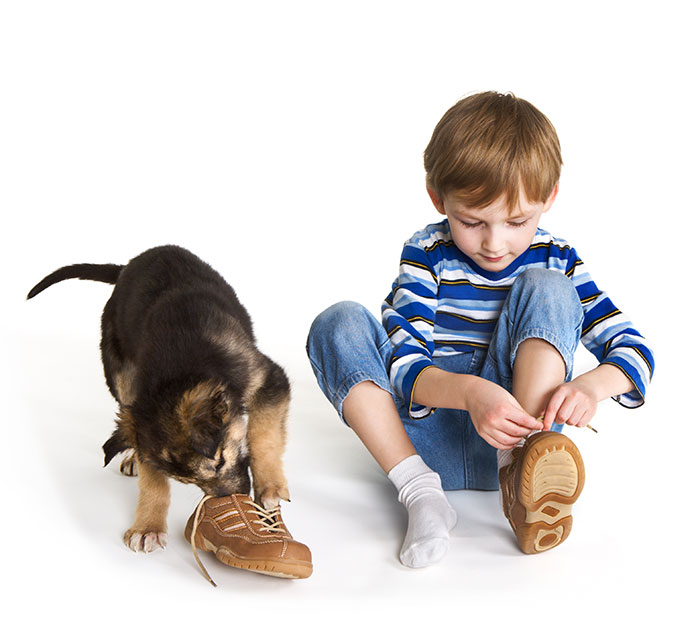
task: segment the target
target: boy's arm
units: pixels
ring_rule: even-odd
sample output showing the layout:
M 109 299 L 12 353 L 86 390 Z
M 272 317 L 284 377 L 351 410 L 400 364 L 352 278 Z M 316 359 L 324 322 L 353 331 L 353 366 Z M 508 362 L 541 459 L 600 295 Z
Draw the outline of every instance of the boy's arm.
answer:
M 425 417 L 431 413 L 433 404 L 425 405 L 417 404 L 413 398 L 415 382 L 422 372 L 433 365 L 432 356 L 434 348 L 433 339 L 433 330 L 437 304 L 438 283 L 433 261 L 419 242 L 409 241 L 402 251 L 399 274 L 393 286 L 392 292 L 387 298 L 382 307 L 382 322 L 395 349 L 389 371 L 391 383 L 398 395 L 402 397 L 409 408 L 410 415 L 415 418 Z
M 629 409 L 643 405 L 646 389 L 654 372 L 654 360 L 653 353 L 646 340 L 634 327 L 630 319 L 615 306 L 606 293 L 598 288 L 573 249 L 567 273 L 572 279 L 582 302 L 584 313 L 581 335 L 581 342 L 601 363 L 617 368 L 628 380 L 633 388 L 612 394 L 613 399 Z
M 554 421 L 579 426 L 585 426 L 594 415 L 598 402 L 610 396 L 625 407 L 634 408 L 643 405 L 646 389 L 654 372 L 654 356 L 646 340 L 634 327 L 631 322 L 594 283 L 576 252 L 572 248 L 565 274 L 571 277 L 581 300 L 584 312 L 581 340 L 585 347 L 594 354 L 600 363 L 598 367 L 557 388 L 552 395 L 545 412 L 544 426 L 547 430 Z
M 502 449 L 509 449 L 534 430 L 541 430 L 544 424 L 525 412 L 513 396 L 500 386 L 478 376 L 450 373 L 433 366 L 425 369 L 420 373 L 416 381 L 413 396 L 414 401 L 423 405 L 469 411 L 473 423 L 479 435 L 495 448 Z

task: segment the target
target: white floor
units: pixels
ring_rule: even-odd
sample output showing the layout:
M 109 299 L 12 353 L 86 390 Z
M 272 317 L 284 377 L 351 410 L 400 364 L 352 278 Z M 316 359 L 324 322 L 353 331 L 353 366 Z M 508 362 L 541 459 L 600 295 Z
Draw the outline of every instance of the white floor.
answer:
M 697 354 L 697 248 L 698 40 L 690 2 L 525 2 L 218 2 L 35 0 L 0 3 L 0 176 L 2 299 L 0 305 L 0 397 L 2 401 L 1 621 L 7 623 L 226 625 L 379 623 L 518 624 L 697 623 L 698 543 Z M 645 407 L 631 412 L 604 401 L 594 422 L 601 433 L 573 432 L 587 465 L 587 485 L 575 509 L 572 537 L 552 552 L 530 557 L 519 554 L 494 493 L 450 493 L 459 518 L 445 562 L 425 570 L 408 571 L 396 559 L 406 521 L 389 482 L 318 391 L 304 354 L 304 336 L 315 313 L 340 298 L 358 300 L 376 312 L 396 275 L 401 245 L 415 231 L 438 218 L 425 193 L 422 154 L 437 120 L 456 99 L 486 88 L 513 92 L 541 109 L 557 126 L 565 161 L 558 201 L 540 225 L 575 245 L 593 277 L 651 340 L 658 366 Z M 99 358 L 99 317 L 110 287 L 71 280 L 26 303 L 25 292 L 47 272 L 71 262 L 123 263 L 148 247 L 175 242 L 200 255 L 232 283 L 253 317 L 265 351 L 284 365 L 295 383 L 286 465 L 293 500 L 282 511 L 292 533 L 312 548 L 315 571 L 309 580 L 287 581 L 229 569 L 207 554 L 200 555 L 219 586 L 214 590 L 202 576 L 181 531 L 201 496 L 195 488 L 174 485 L 168 550 L 151 555 L 133 554 L 120 542 L 136 505 L 136 483 L 102 464 L 101 445 L 112 431 L 115 406 L 104 385 Z
M 513 611 L 526 623 L 565 619 L 568 624 L 649 616 L 671 623 L 689 623 L 685 613 L 698 577 L 685 569 L 698 558 L 693 524 L 697 507 L 684 483 L 694 484 L 682 454 L 677 458 L 657 424 L 665 415 L 658 402 L 632 413 L 605 401 L 595 419 L 601 433 L 573 432 L 587 464 L 587 486 L 575 508 L 575 526 L 570 539 L 557 549 L 534 557 L 520 554 L 500 509 L 496 492 L 452 492 L 448 495 L 459 516 L 449 554 L 441 564 L 422 570 L 405 569 L 396 559 L 406 521 L 392 486 L 349 430 L 341 425 L 316 386 L 302 352 L 281 357 L 295 383 L 286 466 L 293 500 L 282 509 L 291 533 L 311 547 L 315 571 L 308 580 L 282 580 L 228 568 L 208 554 L 200 555 L 219 587 L 214 590 L 200 574 L 182 531 L 201 494 L 193 487 L 174 483 L 168 549 L 151 555 L 134 554 L 121 544 L 121 534 L 130 524 L 137 492 L 135 480 L 120 476 L 116 462 L 103 470 L 100 446 L 111 430 L 114 406 L 103 385 L 96 345 L 53 337 L 19 336 L 10 342 L 16 357 L 15 416 L 9 421 L 3 462 L 6 498 L 3 521 L 6 604 L 36 619 L 70 614 L 75 623 L 165 620 L 181 623 L 211 619 L 215 621 L 272 619 L 284 623 L 286 611 L 309 623 L 346 623 L 371 616 L 406 617 L 410 623 L 440 617 L 510 623 Z

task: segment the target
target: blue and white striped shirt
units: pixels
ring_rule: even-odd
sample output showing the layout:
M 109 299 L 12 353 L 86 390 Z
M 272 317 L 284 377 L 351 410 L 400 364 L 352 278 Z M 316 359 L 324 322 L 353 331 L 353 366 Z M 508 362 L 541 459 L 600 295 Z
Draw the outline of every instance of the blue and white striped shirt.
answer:
M 410 407 L 411 417 L 426 417 L 432 409 L 412 403 L 413 390 L 419 374 L 434 363 L 432 358 L 487 348 L 506 297 L 515 278 L 524 270 L 533 267 L 549 269 L 563 273 L 572 280 L 579 295 L 584 312 L 581 342 L 599 361 L 619 368 L 632 382 L 635 390 L 614 399 L 624 406 L 633 408 L 641 405 L 654 368 L 653 355 L 645 340 L 628 319 L 594 283 L 574 249 L 566 242 L 539 228 L 529 248 L 505 270 L 496 273 L 483 270 L 457 248 L 452 238 L 448 221 L 428 225 L 405 243 L 401 259 L 399 275 L 382 307 L 382 322 L 395 348 L 390 369 L 390 378 L 395 390 Z

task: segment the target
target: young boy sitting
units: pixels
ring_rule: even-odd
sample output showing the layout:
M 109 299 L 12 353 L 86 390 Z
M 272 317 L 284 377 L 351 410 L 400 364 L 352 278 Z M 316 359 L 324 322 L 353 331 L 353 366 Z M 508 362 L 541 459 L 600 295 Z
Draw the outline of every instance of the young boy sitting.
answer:
M 591 421 L 599 401 L 610 396 L 627 408 L 641 406 L 654 367 L 652 353 L 642 336 L 591 279 L 573 247 L 537 227 L 540 219 L 551 207 L 557 195 L 561 164 L 559 140 L 550 121 L 530 103 L 511 95 L 488 92 L 467 97 L 448 110 L 435 129 L 424 156 L 428 193 L 437 211 L 447 218 L 414 234 L 403 247 L 399 275 L 382 308 L 382 326 L 359 304 L 344 301 L 323 312 L 313 323 L 307 345 L 310 360 L 323 392 L 393 482 L 408 513 L 408 530 L 399 558 L 406 567 L 424 567 L 443 558 L 457 517 L 442 489 L 500 489 L 503 508 L 523 552 L 537 553 L 559 545 L 571 532 L 571 507 L 583 488 L 584 468 L 578 448 L 560 432 L 564 424 L 583 428 Z M 572 380 L 573 358 L 579 340 L 599 359 L 598 367 Z

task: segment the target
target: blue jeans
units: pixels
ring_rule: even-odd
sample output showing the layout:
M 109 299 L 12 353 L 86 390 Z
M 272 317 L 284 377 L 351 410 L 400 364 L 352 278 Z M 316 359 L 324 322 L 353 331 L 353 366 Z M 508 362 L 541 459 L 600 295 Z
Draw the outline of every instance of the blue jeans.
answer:
M 404 427 L 417 452 L 429 466 L 441 476 L 443 488 L 448 490 L 465 489 L 498 490 L 496 450 L 478 435 L 467 411 L 439 408 L 426 418 L 417 420 L 410 417 L 405 402 L 395 394 L 389 379 L 388 370 L 394 348 L 381 324 L 362 306 L 353 302 L 340 302 L 321 313 L 312 324 L 307 343 L 307 353 L 321 389 L 341 417 L 344 400 L 353 386 L 364 381 L 371 381 L 392 395 Z M 530 268 L 516 278 L 505 302 L 488 348 L 434 358 L 434 365 L 449 372 L 477 375 L 495 383 L 512 393 L 512 370 L 518 347 L 522 341 L 531 338 L 540 338 L 555 346 L 566 364 L 566 381 L 571 379 L 574 353 L 580 339 L 583 311 L 572 281 L 558 271 Z M 554 425 L 552 430 L 561 430 L 561 425 Z

